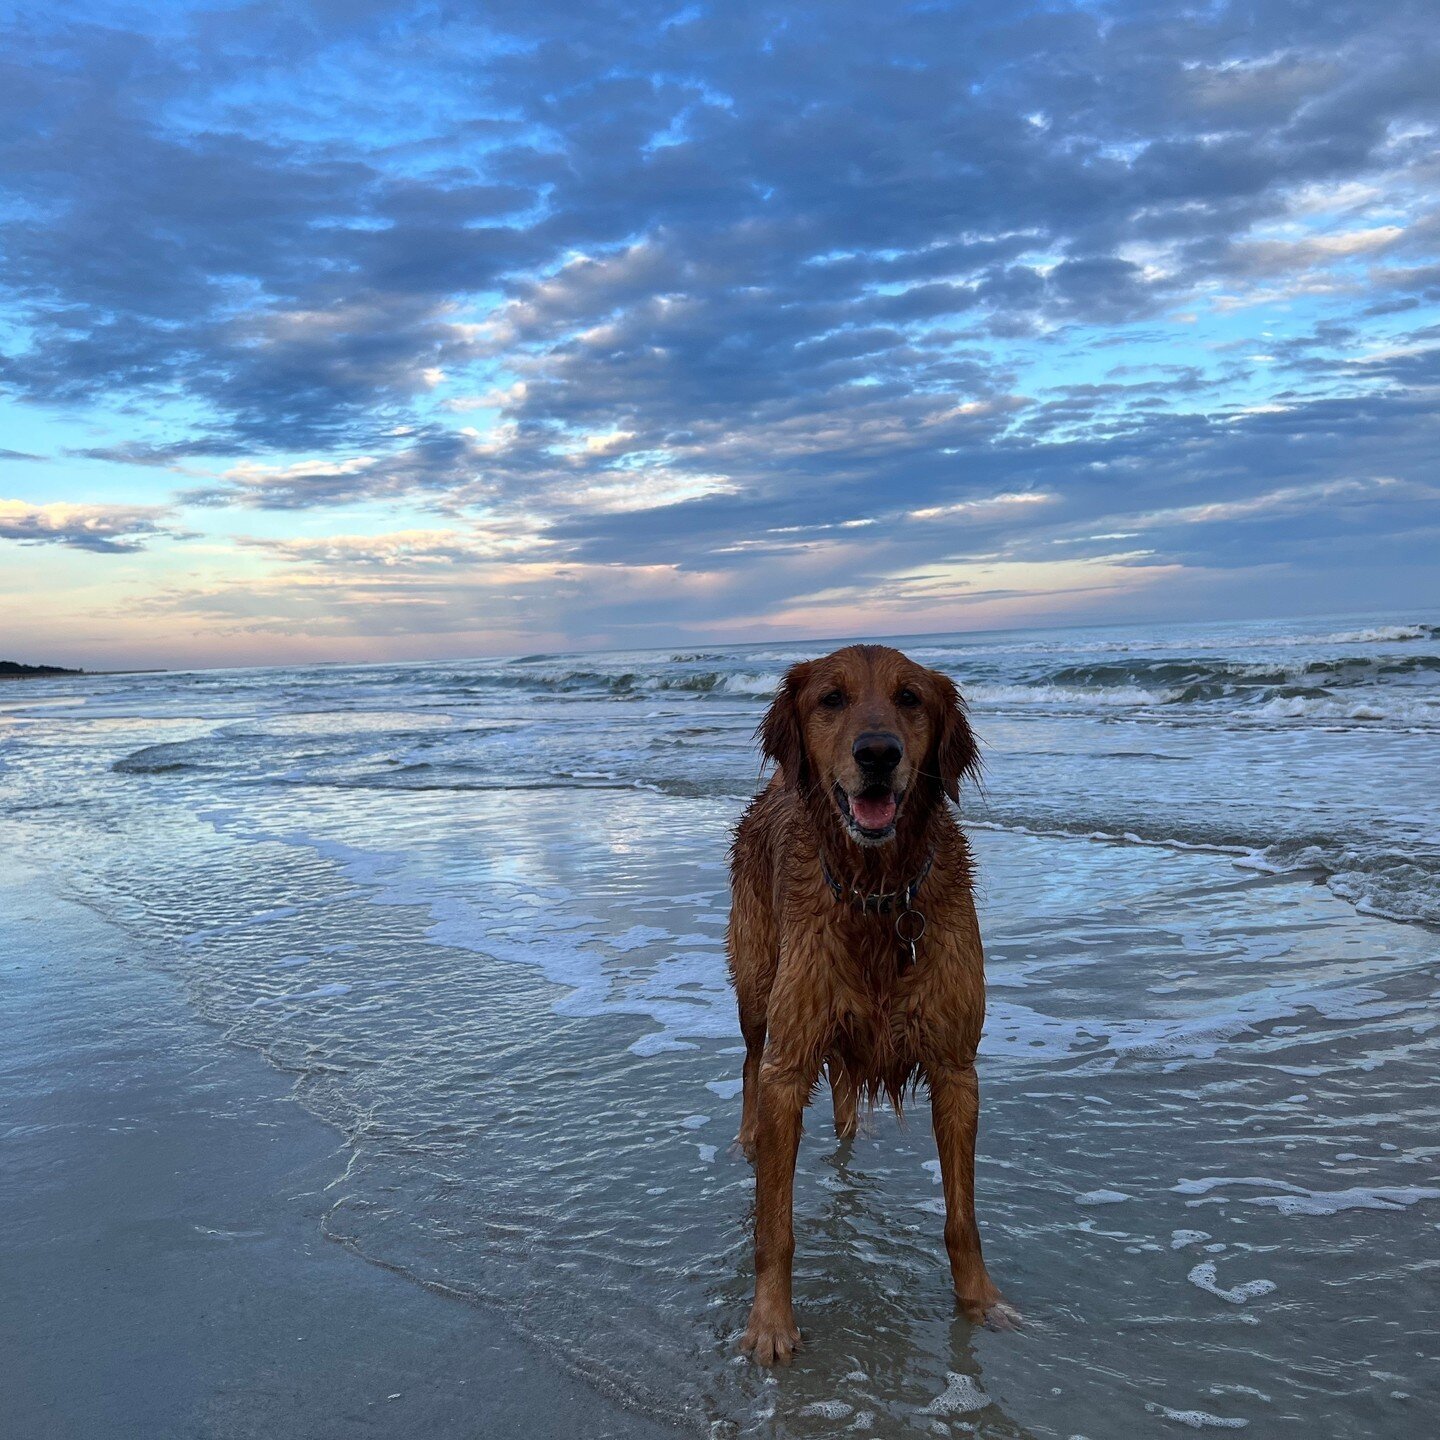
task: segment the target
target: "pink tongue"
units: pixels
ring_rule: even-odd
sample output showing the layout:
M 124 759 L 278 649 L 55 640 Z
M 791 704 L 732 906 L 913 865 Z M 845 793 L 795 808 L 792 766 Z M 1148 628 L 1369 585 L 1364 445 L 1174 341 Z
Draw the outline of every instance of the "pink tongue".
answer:
M 895 815 L 896 805 L 893 794 L 887 794 L 882 797 L 870 798 L 859 796 L 851 796 L 849 802 L 853 816 L 863 828 L 871 830 L 882 830 L 890 825 Z

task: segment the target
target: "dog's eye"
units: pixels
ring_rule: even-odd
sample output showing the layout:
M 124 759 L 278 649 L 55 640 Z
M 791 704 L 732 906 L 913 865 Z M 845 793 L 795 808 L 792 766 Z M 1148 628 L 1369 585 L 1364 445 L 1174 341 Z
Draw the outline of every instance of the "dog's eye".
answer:
M 820 704 L 826 708 L 833 709 L 843 708 L 846 702 L 846 698 L 842 690 L 833 689 L 820 696 Z
M 896 698 L 898 706 L 908 708 L 913 708 L 921 703 L 920 697 L 913 689 L 906 687 L 900 691 Z

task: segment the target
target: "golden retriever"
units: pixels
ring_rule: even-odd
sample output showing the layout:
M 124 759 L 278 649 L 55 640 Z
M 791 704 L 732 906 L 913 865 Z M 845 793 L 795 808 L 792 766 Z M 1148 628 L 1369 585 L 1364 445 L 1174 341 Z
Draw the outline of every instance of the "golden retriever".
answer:
M 946 1206 L 945 1238 L 956 1297 L 968 1316 L 1005 1329 L 1016 1319 L 985 1270 L 974 1207 L 973 1172 L 979 1095 L 974 1062 L 985 1010 L 983 957 L 972 893 L 972 860 L 966 839 L 949 807 L 979 757 L 959 693 L 950 679 L 885 646 L 854 645 L 789 669 L 757 733 L 777 771 L 739 822 L 731 854 L 732 908 L 726 944 L 746 1049 L 739 1144 L 756 1165 L 755 1297 L 740 1348 L 761 1364 L 788 1363 L 801 1338 L 791 1304 L 793 1180 L 803 1112 L 824 1068 L 831 1088 L 837 1135 L 854 1136 L 859 1099 L 885 1094 L 898 1109 L 906 1087 L 923 1079 L 929 1089 Z

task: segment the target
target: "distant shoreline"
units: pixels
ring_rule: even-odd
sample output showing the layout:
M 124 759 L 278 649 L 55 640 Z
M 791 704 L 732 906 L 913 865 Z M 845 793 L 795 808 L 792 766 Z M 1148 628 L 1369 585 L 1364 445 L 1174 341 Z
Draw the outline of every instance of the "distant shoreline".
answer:
M 0 679 L 13 679 L 44 678 L 62 676 L 79 676 L 85 674 L 83 670 L 41 665 L 28 665 L 8 660 L 0 661 Z
M 162 669 L 99 671 L 40 665 L 27 665 L 11 661 L 0 661 L 0 681 L 54 678 L 74 678 L 107 675 L 145 674 L 167 673 Z

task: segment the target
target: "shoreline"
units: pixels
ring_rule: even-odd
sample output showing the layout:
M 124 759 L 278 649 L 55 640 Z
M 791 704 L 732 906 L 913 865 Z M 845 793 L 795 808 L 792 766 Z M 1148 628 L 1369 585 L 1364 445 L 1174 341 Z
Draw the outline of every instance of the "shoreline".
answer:
M 22 672 L 0 671 L 0 681 L 68 680 L 116 676 L 169 674 L 169 670 L 162 668 L 106 670 L 37 669 Z
M 543 1433 L 558 1440 L 657 1439 L 678 1434 L 602 1396 L 511 1330 L 500 1314 L 438 1293 L 323 1237 L 328 1187 L 344 1167 L 338 1135 L 296 1103 L 288 1076 L 231 1044 L 190 1010 L 176 981 L 129 958 L 122 933 L 53 891 L 40 876 L 8 865 L 0 873 L 0 918 L 12 939 L 2 973 L 20 1039 L 0 1063 L 9 1114 L 7 1161 L 0 1188 L 8 1222 L 0 1260 L 0 1342 L 7 1356 L 0 1398 L 16 1432 L 34 1440 L 161 1440 L 169 1436 L 293 1436 L 316 1440 L 357 1436 L 495 1437 Z

